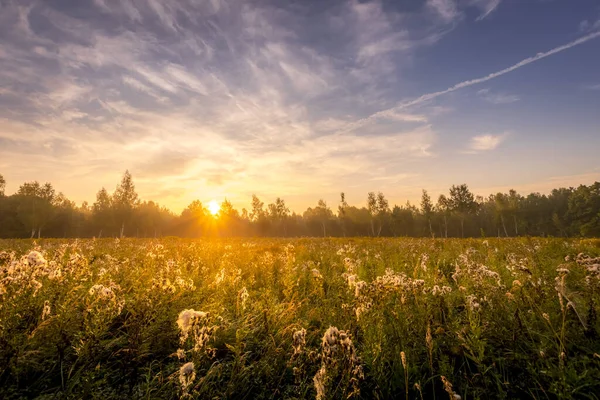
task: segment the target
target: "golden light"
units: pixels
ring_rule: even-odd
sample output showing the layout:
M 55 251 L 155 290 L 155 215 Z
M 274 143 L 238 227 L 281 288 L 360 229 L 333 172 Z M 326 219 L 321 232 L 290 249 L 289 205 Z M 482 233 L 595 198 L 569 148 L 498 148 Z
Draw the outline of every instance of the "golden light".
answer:
M 215 216 L 219 213 L 220 209 L 220 205 L 215 200 L 211 200 L 208 204 L 208 209 L 210 213 L 214 216 Z

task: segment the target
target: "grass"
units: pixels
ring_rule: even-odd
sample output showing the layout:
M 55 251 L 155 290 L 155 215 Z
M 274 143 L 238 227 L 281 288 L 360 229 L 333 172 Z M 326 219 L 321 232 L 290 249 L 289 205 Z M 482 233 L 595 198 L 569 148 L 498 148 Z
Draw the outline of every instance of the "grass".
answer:
M 0 398 L 225 398 L 248 399 L 275 398 L 367 398 L 453 399 L 522 398 L 548 399 L 567 398 L 596 399 L 600 390 L 600 325 L 597 318 L 600 297 L 600 240 L 520 239 L 323 239 L 189 240 L 170 238 L 158 240 L 0 240 Z

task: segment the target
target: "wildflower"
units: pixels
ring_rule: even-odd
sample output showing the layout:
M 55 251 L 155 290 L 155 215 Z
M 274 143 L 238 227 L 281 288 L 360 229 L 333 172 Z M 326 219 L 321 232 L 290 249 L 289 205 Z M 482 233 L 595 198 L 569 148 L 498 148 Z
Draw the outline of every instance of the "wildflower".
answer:
M 407 362 L 406 355 L 404 351 L 401 351 L 401 361 L 404 369 L 407 369 Z
M 450 397 L 451 400 L 460 400 L 461 396 L 454 392 L 453 387 L 453 386 L 450 382 L 446 377 L 442 375 L 441 377 L 445 391 L 447 392 Z
M 188 362 L 181 367 L 179 373 L 179 380 L 182 387 L 185 392 L 187 389 L 194 380 L 196 375 L 194 366 L 194 362 Z
M 51 314 L 51 310 L 50 305 L 48 300 L 45 300 L 43 309 L 41 319 L 44 320 Z
M 325 380 L 327 372 L 326 368 L 323 364 L 317 373 L 314 377 L 313 380 L 316 392 L 317 392 L 316 397 L 317 400 L 324 399 L 325 397 Z
M 207 313 L 200 311 L 196 311 L 192 309 L 184 309 L 179 315 L 177 320 L 177 324 L 182 334 L 182 338 L 184 341 L 187 336 L 190 329 L 197 320 L 203 319 L 207 317 Z
M 95 295 L 103 299 L 112 299 L 116 296 L 115 295 L 111 287 L 107 287 L 103 285 L 99 284 L 97 284 L 92 286 L 88 292 L 91 296 Z
M 478 301 L 477 302 L 477 297 L 474 295 L 471 295 L 467 296 L 467 304 L 468 308 L 472 311 L 478 310 L 480 307 L 480 305 Z
M 225 269 L 223 268 L 216 274 L 215 281 L 215 285 L 219 285 L 220 283 L 224 281 L 225 277 Z
M 542 315 L 545 320 L 549 323 L 550 323 L 550 318 L 548 314 L 547 313 L 543 313 Z
M 306 343 L 306 329 L 303 328 L 293 333 L 293 341 L 294 355 L 299 354 L 301 353 Z
M 176 353 L 177 356 L 179 360 L 181 360 L 185 359 L 186 355 L 185 356 L 185 351 L 182 349 L 178 349 Z
M 315 268 L 311 270 L 312 276 L 316 279 L 323 279 L 323 277 L 319 270 Z
M 43 266 L 47 265 L 47 262 L 43 256 L 39 251 L 31 251 L 27 256 L 27 263 L 31 266 Z
M 360 297 L 361 293 L 362 290 L 366 288 L 367 284 L 367 283 L 363 281 L 359 281 L 355 283 L 355 297 Z
M 246 302 L 249 296 L 249 294 L 246 288 L 247 287 L 243 287 L 239 294 L 241 301 L 242 305 L 242 309 L 245 310 L 246 306 Z

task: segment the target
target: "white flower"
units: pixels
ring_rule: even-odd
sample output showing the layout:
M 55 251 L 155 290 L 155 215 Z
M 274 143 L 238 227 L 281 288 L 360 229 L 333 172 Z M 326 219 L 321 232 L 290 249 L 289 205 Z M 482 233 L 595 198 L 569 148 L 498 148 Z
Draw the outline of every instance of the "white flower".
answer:
M 294 353 L 295 355 L 301 353 L 304 346 L 306 342 L 306 329 L 303 328 L 293 333 L 293 343 Z
M 190 329 L 193 325 L 195 321 L 206 318 L 207 317 L 207 313 L 200 311 L 196 311 L 192 309 L 187 309 L 180 312 L 177 320 L 177 324 L 184 338 L 186 337 Z
M 179 379 L 181 386 L 185 391 L 189 385 L 194 381 L 196 375 L 194 366 L 194 362 L 188 362 L 181 367 L 179 373 Z
M 39 266 L 46 265 L 47 263 L 42 254 L 38 251 L 31 251 L 27 256 L 27 261 L 30 266 Z

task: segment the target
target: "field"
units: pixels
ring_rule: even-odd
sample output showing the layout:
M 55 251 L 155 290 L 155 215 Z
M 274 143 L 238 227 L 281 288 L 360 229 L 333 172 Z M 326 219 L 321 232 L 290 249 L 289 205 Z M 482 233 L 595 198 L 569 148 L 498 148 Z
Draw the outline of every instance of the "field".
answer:
M 400 398 L 420 399 L 535 398 L 600 398 L 600 324 L 597 317 L 600 301 L 600 240 L 518 239 L 439 240 L 427 239 L 255 239 L 194 240 L 174 239 L 148 240 L 0 240 L 0 398 L 247 398 Z

